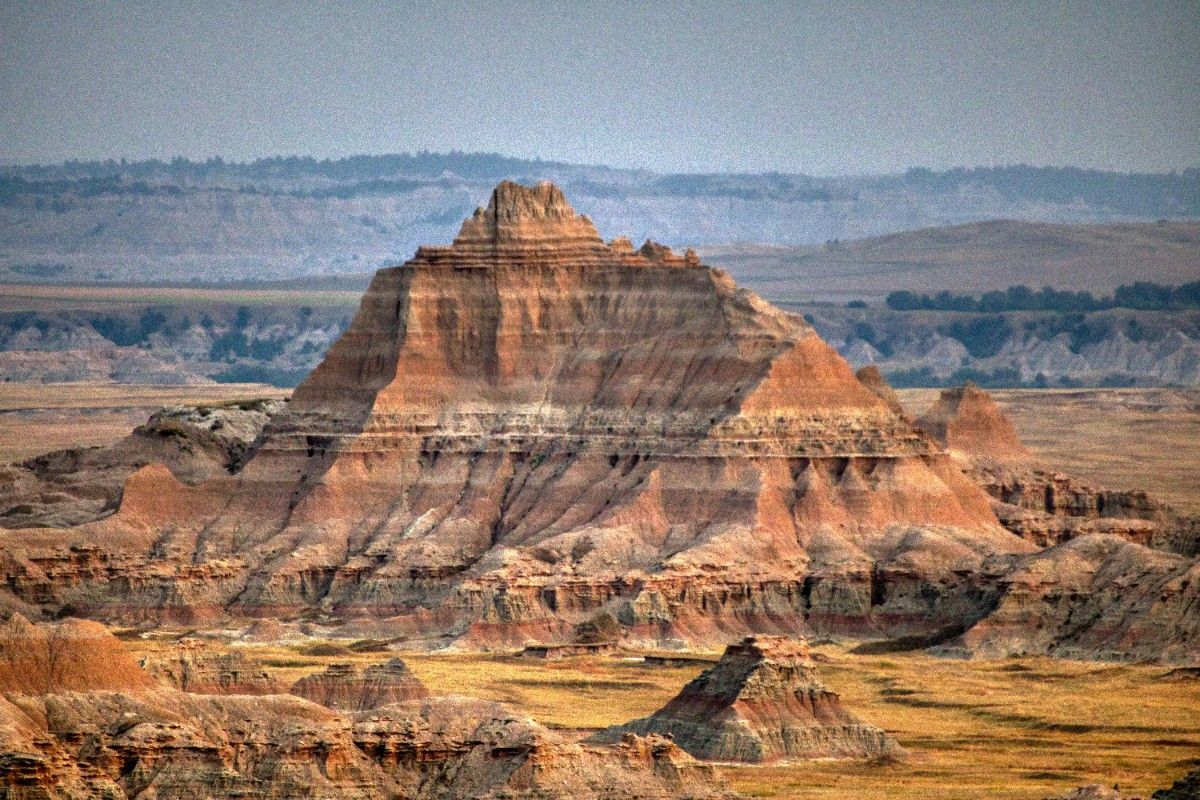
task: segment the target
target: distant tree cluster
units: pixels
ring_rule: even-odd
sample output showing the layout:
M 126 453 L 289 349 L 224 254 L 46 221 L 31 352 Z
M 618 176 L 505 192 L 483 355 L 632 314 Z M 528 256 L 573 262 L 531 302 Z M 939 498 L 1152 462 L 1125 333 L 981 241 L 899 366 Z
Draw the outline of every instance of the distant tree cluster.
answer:
M 1200 280 L 1174 287 L 1150 282 L 1139 282 L 1119 286 L 1110 297 L 1097 297 L 1086 291 L 1056 290 L 1048 286 L 1036 291 L 1027 286 L 1013 286 L 1004 291 L 992 291 L 977 295 L 962 295 L 944 291 L 932 295 L 905 291 L 891 292 L 885 302 L 890 309 L 902 311 L 926 310 L 994 313 L 1012 311 L 1090 312 L 1116 308 L 1146 310 L 1170 310 L 1200 308 Z

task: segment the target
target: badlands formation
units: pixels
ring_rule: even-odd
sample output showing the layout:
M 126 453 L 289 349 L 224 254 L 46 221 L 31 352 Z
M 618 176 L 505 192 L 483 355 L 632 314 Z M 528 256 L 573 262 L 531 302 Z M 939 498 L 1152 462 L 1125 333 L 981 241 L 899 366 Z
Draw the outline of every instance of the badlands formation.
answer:
M 22 800 L 57 798 L 240 798 L 266 800 L 301 797 L 373 800 L 543 800 L 568 797 L 580 800 L 716 800 L 732 797 L 710 766 L 697 763 L 665 738 L 629 736 L 611 747 L 574 744 L 500 704 L 450 697 L 420 698 L 373 705 L 357 703 L 361 711 L 335 710 L 289 694 L 196 693 L 156 683 L 101 625 L 87 620 L 35 625 L 16 614 L 0 627 L 0 797 Z
M 950 422 L 928 435 L 903 415 L 878 374 L 861 379 L 800 317 L 776 309 L 689 253 L 678 255 L 661 245 L 604 240 L 551 183 L 529 188 L 505 181 L 448 246 L 420 248 L 409 263 L 378 271 L 348 331 L 231 465 L 191 477 L 154 464 L 131 473 L 113 515 L 69 528 L 14 528 L 0 532 L 1 606 L 33 616 L 70 614 L 122 624 L 244 625 L 256 619 L 312 620 L 334 635 L 408 638 L 416 643 L 484 648 L 594 640 L 600 630 L 629 645 L 722 645 L 748 634 L 828 634 L 867 638 L 915 637 L 963 653 L 1044 652 L 1194 661 L 1200 636 L 1195 608 L 1200 576 L 1185 547 L 1101 525 L 1038 521 L 1018 533 L 953 454 L 962 426 Z
M 897 758 L 903 751 L 881 730 L 866 724 L 843 708 L 837 695 L 818 681 L 806 641 L 776 637 L 748 637 L 727 649 L 718 664 L 688 683 L 676 697 L 650 717 L 631 722 L 616 730 L 644 735 L 657 734 L 668 736 L 685 751 L 700 759 L 723 762 L 765 762 L 788 759 L 839 758 Z

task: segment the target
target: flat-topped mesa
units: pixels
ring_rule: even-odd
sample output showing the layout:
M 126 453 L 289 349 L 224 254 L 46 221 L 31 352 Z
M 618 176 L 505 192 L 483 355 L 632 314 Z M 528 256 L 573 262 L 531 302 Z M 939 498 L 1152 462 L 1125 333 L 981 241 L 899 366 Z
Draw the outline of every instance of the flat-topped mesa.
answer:
M 400 658 L 393 658 L 386 662 L 361 670 L 350 664 L 332 664 L 324 671 L 301 678 L 291 689 L 291 693 L 333 709 L 343 711 L 365 711 L 404 701 L 421 699 L 429 696 L 428 690 Z
M 605 732 L 597 737 L 603 741 L 623 732 L 669 734 L 682 749 L 697 758 L 716 761 L 768 762 L 781 759 L 858 757 L 863 758 L 898 757 L 903 752 L 882 730 L 866 724 L 842 707 L 838 695 L 828 690 L 817 678 L 806 641 L 774 636 L 755 636 L 728 647 L 718 664 L 691 681 L 672 701 L 651 716 Z

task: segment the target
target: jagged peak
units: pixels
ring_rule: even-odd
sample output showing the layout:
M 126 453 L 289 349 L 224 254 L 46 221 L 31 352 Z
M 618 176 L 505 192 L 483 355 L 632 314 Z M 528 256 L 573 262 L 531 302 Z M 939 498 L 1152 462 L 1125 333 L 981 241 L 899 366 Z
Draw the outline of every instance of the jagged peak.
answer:
M 589 218 L 576 213 L 559 187 L 548 181 L 542 181 L 533 186 L 527 186 L 505 179 L 495 187 L 486 208 L 477 208 L 472 216 L 465 220 L 455 241 L 455 246 L 467 246 L 480 243 L 497 244 L 521 244 L 552 243 L 556 241 L 577 242 L 581 240 L 602 246 L 603 242 Z

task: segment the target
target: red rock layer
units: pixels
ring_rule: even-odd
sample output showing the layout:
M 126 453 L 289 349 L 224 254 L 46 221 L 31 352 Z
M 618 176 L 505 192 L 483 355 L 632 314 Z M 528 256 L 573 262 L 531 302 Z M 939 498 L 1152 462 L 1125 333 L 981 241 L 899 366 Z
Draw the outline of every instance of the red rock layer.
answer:
M 550 184 L 528 189 L 505 182 L 448 247 L 421 249 L 407 265 L 378 272 L 350 328 L 270 425 L 253 457 L 237 476 L 185 488 L 161 470 L 144 470 L 130 478 L 117 516 L 67 534 L 0 534 L 10 584 L 23 602 L 74 606 L 93 615 L 124 619 L 174 618 L 194 623 L 224 616 L 290 616 L 317 605 L 344 618 L 384 618 L 395 635 L 446 633 L 480 644 L 562 640 L 597 615 L 608 614 L 633 638 L 720 641 L 749 632 L 926 630 L 985 614 L 990 601 L 983 565 L 992 556 L 1033 550 L 998 525 L 987 500 L 934 444 L 855 377 L 849 366 L 798 317 L 777 310 L 693 258 L 653 245 L 606 244 Z

